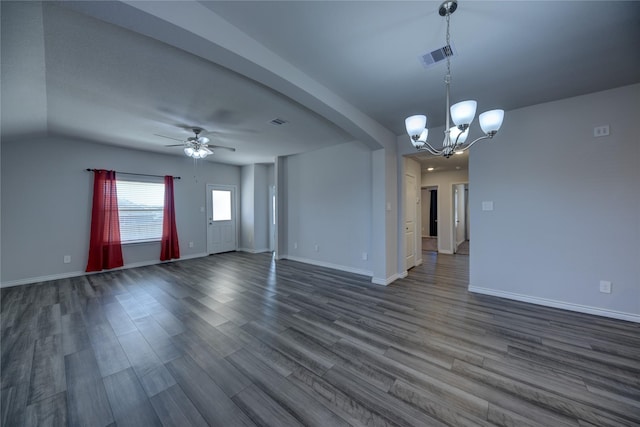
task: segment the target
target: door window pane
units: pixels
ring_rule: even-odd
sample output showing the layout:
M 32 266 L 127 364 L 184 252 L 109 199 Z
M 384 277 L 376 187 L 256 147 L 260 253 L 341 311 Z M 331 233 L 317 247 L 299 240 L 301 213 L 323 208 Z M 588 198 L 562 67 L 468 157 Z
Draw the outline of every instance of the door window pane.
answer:
M 213 221 L 227 221 L 231 220 L 231 191 L 225 190 L 212 190 L 212 201 Z

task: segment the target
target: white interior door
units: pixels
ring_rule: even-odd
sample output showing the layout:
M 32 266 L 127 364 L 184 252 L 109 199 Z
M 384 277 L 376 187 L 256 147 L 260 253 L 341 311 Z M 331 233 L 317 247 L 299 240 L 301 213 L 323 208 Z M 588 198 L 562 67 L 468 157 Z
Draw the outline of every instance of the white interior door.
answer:
M 211 254 L 237 250 L 236 213 L 236 191 L 235 186 L 230 186 L 207 184 L 207 252 Z
M 458 242 L 457 238 L 459 231 L 459 221 L 458 212 L 459 212 L 458 208 L 459 204 L 458 193 L 458 188 L 454 184 L 453 195 L 453 240 L 453 253 L 457 253 L 458 246 Z
M 276 227 L 276 190 L 275 186 L 270 186 L 269 189 L 269 225 L 269 248 L 272 253 L 275 249 Z
M 405 254 L 406 257 L 405 268 L 407 270 L 415 266 L 416 228 L 416 210 L 417 196 L 416 177 L 410 174 L 406 174 L 405 177 Z
M 465 241 L 466 227 L 466 212 L 465 207 L 466 205 L 464 184 L 458 184 L 454 186 L 454 192 L 453 196 L 454 200 L 454 253 L 457 253 L 458 246 Z

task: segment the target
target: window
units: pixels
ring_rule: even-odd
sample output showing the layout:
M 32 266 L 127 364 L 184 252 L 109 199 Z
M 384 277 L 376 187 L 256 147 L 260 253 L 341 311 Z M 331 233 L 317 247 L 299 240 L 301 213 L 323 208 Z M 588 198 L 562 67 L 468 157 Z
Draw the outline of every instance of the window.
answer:
M 213 221 L 231 221 L 231 191 L 227 190 L 212 190 L 212 199 Z
M 117 180 L 117 186 L 118 204 L 120 231 L 122 243 L 135 243 L 161 240 L 163 223 L 164 195 L 164 183 Z

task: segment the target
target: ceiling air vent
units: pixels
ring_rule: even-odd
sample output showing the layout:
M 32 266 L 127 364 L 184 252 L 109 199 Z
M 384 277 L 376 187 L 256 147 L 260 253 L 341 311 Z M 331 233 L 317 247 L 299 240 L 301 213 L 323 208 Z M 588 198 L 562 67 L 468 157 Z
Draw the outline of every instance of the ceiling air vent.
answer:
M 287 121 L 281 118 L 275 118 L 269 122 L 270 124 L 278 126 L 283 125 L 288 122 Z
M 424 55 L 419 58 L 421 62 L 425 68 L 429 68 L 440 62 L 444 60 L 448 57 L 453 57 L 456 53 L 453 45 L 451 44 L 435 50 Z

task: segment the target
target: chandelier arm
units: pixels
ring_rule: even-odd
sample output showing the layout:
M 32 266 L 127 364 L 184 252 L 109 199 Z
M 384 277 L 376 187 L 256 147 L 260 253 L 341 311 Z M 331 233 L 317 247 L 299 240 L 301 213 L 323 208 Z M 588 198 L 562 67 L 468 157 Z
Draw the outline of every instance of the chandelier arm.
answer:
M 483 136 L 478 138 L 473 141 L 464 147 L 463 146 L 462 151 L 466 151 L 467 150 L 474 144 L 479 141 L 492 138 L 492 136 L 486 135 Z
M 423 145 L 417 148 L 420 151 L 427 151 L 433 155 L 439 156 L 442 155 L 442 151 L 436 149 L 429 144 L 430 143 L 425 142 Z
M 455 142 L 454 142 L 452 151 L 454 152 L 458 149 L 459 145 L 460 147 L 464 144 L 459 144 L 459 139 L 462 135 L 464 132 L 463 130 L 462 132 L 458 132 L 458 134 L 456 137 Z

